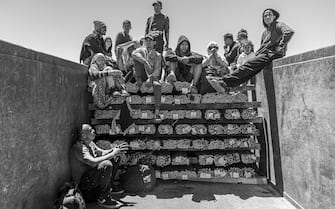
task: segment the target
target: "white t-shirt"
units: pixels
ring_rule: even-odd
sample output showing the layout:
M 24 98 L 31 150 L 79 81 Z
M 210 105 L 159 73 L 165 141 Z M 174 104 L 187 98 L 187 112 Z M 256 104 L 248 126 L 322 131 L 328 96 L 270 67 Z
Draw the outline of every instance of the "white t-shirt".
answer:
M 248 55 L 243 52 L 239 55 L 237 62 L 237 68 L 244 64 L 246 62 L 250 59 L 254 57 L 255 57 L 255 53 L 254 52 L 250 52 Z

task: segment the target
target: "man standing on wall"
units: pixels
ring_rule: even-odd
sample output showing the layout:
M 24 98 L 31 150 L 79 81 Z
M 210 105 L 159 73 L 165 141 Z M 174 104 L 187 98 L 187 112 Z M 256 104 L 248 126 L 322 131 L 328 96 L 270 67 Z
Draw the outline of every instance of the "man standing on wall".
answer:
M 154 35 L 156 44 L 155 43 L 155 48 L 157 52 L 162 53 L 164 48 L 167 49 L 169 45 L 169 17 L 161 13 L 162 7 L 162 2 L 160 1 L 154 1 L 153 5 L 154 9 L 154 15 L 148 18 L 145 31 L 145 35 L 149 34 L 149 33 Z M 164 36 L 165 38 L 165 47 L 164 44 Z

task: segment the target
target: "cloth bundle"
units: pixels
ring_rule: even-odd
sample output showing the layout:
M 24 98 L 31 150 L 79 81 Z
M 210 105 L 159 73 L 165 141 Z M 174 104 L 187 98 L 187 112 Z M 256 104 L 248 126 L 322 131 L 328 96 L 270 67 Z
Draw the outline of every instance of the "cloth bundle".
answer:
M 219 110 L 206 110 L 205 115 L 205 119 L 208 120 L 219 120 L 221 118 L 221 114 Z
M 225 126 L 224 125 L 223 130 L 224 134 L 230 135 L 239 134 L 241 131 L 239 125 L 235 124 L 229 124 Z
M 246 178 L 252 178 L 256 176 L 256 174 L 255 169 L 251 168 L 248 168 L 246 167 L 242 169 L 243 173 L 243 176 Z
M 174 97 L 171 95 L 162 95 L 161 98 L 161 103 L 164 104 L 173 104 L 174 100 Z
M 152 119 L 154 118 L 154 114 L 153 111 L 149 110 L 136 110 L 140 112 L 138 113 L 137 113 L 140 119 Z
M 134 140 L 130 141 L 130 144 L 129 145 L 132 150 L 144 150 L 146 149 L 146 145 L 145 141 L 144 141 L 140 139 L 136 139 L 138 140 Z
M 184 119 L 186 114 L 185 110 L 171 110 L 173 111 L 169 111 L 169 113 L 167 115 L 167 119 L 174 119 L 172 120 Z
M 217 94 L 215 93 L 208 93 L 204 95 L 203 96 L 201 100 L 201 103 L 210 104 L 214 104 L 216 101 Z
M 214 177 L 214 171 L 209 168 L 203 168 L 198 170 L 198 174 L 199 178 L 202 178 L 209 179 Z
M 154 96 L 146 96 L 142 98 L 143 102 L 143 104 L 154 104 L 155 102 Z
M 208 150 L 220 149 L 224 149 L 223 146 L 223 142 L 224 141 L 220 140 L 216 139 L 218 140 L 211 140 L 209 141 Z M 210 128 L 209 131 L 210 133 Z
M 207 150 L 208 148 L 208 144 L 209 142 L 207 140 L 203 139 L 195 139 L 197 140 L 193 140 L 192 143 L 192 148 L 197 149 L 203 150 Z
M 191 94 L 188 96 L 191 104 L 200 104 L 201 103 L 202 95 L 200 94 Z
M 139 163 L 139 159 L 141 158 L 142 154 L 143 153 L 137 152 L 136 153 L 128 154 L 128 164 L 131 165 L 135 165 Z
M 170 155 L 160 154 L 156 156 L 156 165 L 160 167 L 163 167 L 171 164 L 171 159 Z
M 218 168 L 214 169 L 214 178 L 223 178 L 227 176 L 228 172 L 226 169 L 222 168 Z
M 176 140 L 168 139 L 169 140 L 164 140 L 163 143 L 163 149 L 176 149 L 177 147 L 177 142 Z
M 202 154 L 204 155 L 199 155 L 199 165 L 212 165 L 214 161 L 214 156 L 212 155 L 208 155 Z
M 139 125 L 138 127 L 141 134 L 154 134 L 156 133 L 156 129 L 155 125 L 150 124 L 148 125 Z
M 165 119 L 171 118 L 172 117 L 170 113 L 170 111 L 164 110 L 160 110 L 159 113 L 160 117 L 161 115 L 162 120 Z
M 139 162 L 140 164 L 149 165 L 155 165 L 156 163 L 156 155 L 152 155 L 152 153 L 148 152 L 150 153 L 143 153 L 140 157 Z
M 146 142 L 146 149 L 151 150 L 160 150 L 162 146 L 161 147 L 161 142 L 158 140 L 149 140 L 147 141 Z
M 243 134 L 256 134 L 258 131 L 255 126 L 254 124 L 247 124 L 245 125 L 241 125 L 240 127 L 242 135 Z
M 227 156 L 225 155 L 215 155 L 214 158 L 214 162 L 215 166 L 225 166 L 229 165 Z
M 189 170 L 185 169 L 186 170 L 179 171 L 179 177 L 181 178 L 178 178 L 184 180 L 191 179 L 195 179 L 197 178 L 197 174 L 196 171 Z
M 169 135 L 173 134 L 173 127 L 170 125 L 164 125 L 162 124 L 158 126 L 158 130 L 159 134 L 164 134 L 164 135 L 168 134 Z
M 113 97 L 113 98 L 110 103 L 111 104 L 121 104 L 125 101 L 125 97 L 117 96 L 118 97 Z
M 215 103 L 232 103 L 232 96 L 229 94 L 218 94 L 216 95 L 216 99 Z
M 96 143 L 96 144 L 99 148 L 107 150 L 112 148 L 113 146 L 113 145 L 110 141 L 104 140 L 98 140 Z
M 135 83 L 129 83 L 129 82 L 125 84 L 125 87 L 127 92 L 136 94 L 138 92 L 139 88 Z
M 185 118 L 192 119 L 201 119 L 202 117 L 202 112 L 199 110 L 187 110 L 189 111 L 185 111 Z
M 163 171 L 162 173 L 161 171 L 161 176 L 163 180 L 173 179 L 177 179 L 179 175 L 179 172 L 177 171 Z
M 242 143 L 240 142 L 242 141 L 235 138 L 227 138 L 229 139 L 224 139 L 224 144 L 226 148 L 236 148 L 240 147 Z
M 121 111 L 117 110 L 95 110 L 94 118 L 97 119 L 111 119 L 116 118 L 118 120 L 120 118 L 118 114 Z
M 164 94 L 171 94 L 173 90 L 173 85 L 167 82 L 162 82 L 161 85 L 161 93 Z
M 209 125 L 208 128 L 208 132 L 212 135 L 220 135 L 224 133 L 224 127 L 221 125 L 215 124 L 213 125 Z
M 110 130 L 110 125 L 105 124 L 103 125 L 97 125 L 95 126 L 95 130 L 97 134 L 109 134 Z
M 191 140 L 189 139 L 179 139 L 181 140 L 177 140 L 176 143 L 176 147 L 179 149 L 187 149 L 191 148 Z
M 192 135 L 203 135 L 207 134 L 207 127 L 205 125 L 201 124 L 194 124 L 196 125 L 192 125 Z
M 188 134 L 192 131 L 192 127 L 188 124 L 178 124 L 177 126 L 176 124 L 175 130 L 178 135 Z
M 257 162 L 257 158 L 255 154 L 241 154 L 241 161 L 245 164 L 250 164 L 255 163 Z
M 174 98 L 174 104 L 189 104 L 190 102 L 190 100 L 188 96 L 186 95 L 175 95 Z
M 131 127 L 129 130 L 128 134 L 132 135 L 137 134 L 139 134 L 139 128 L 136 124 L 135 126 Z
M 148 86 L 146 82 L 145 82 L 141 85 L 140 90 L 142 93 L 148 93 L 150 94 L 153 93 L 153 85 L 149 84 Z
M 174 165 L 189 165 L 190 163 L 188 158 L 187 157 L 186 153 L 180 152 L 182 153 L 176 153 L 172 154 L 171 164 Z
M 141 96 L 135 95 L 130 95 L 132 96 L 128 97 L 128 100 L 130 104 L 143 104 L 144 102 Z
M 237 103 L 249 102 L 248 101 L 248 96 L 240 92 L 239 93 L 232 95 L 232 102 Z
M 243 169 L 234 167 L 233 167 L 229 169 L 228 172 L 228 173 L 231 178 L 239 178 L 244 176 L 244 172 Z
M 257 111 L 253 109 L 244 109 L 242 112 L 242 118 L 246 120 L 249 119 L 251 120 L 256 118 L 257 116 Z
M 174 84 L 176 91 L 177 91 L 181 92 L 180 91 L 184 94 L 187 94 L 189 91 L 191 84 L 187 82 L 176 81 Z
M 236 119 L 240 119 L 241 117 L 240 113 L 238 109 L 229 109 L 225 110 L 224 118 L 225 117 L 227 119 L 233 119 L 231 120 Z

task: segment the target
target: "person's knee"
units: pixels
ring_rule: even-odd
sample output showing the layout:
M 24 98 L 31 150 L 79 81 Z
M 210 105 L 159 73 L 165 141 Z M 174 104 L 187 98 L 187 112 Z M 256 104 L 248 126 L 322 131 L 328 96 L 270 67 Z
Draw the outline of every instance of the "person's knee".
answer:
M 110 160 L 106 160 L 101 162 L 100 162 L 97 167 L 99 169 L 112 169 L 113 167 L 113 165 L 111 161 Z

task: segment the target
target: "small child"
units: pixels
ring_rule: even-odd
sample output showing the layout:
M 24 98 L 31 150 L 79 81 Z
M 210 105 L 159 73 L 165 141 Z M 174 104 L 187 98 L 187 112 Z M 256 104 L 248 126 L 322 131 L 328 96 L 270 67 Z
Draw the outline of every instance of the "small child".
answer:
M 223 56 L 223 58 L 218 55 L 219 46 L 218 45 L 216 42 L 210 42 L 207 47 L 207 49 L 208 57 L 205 58 L 202 64 L 202 65 L 208 75 L 215 76 L 222 76 L 228 73 L 229 73 L 228 66 L 226 59 Z
M 238 68 L 242 65 L 247 61 L 252 58 L 255 57 L 254 48 L 253 43 L 249 40 L 242 43 L 242 53 L 239 55 L 236 66 Z
M 122 76 L 122 72 L 119 70 L 114 69 L 111 67 L 106 65 L 106 60 L 105 55 L 101 53 L 98 53 L 93 56 L 89 70 L 90 79 L 89 84 L 90 87 L 93 87 L 95 80 L 99 79 L 104 78 L 107 84 L 107 89 L 106 89 L 108 93 L 113 95 L 114 96 L 129 96 L 128 92 L 125 89 L 124 83 L 124 79 Z

